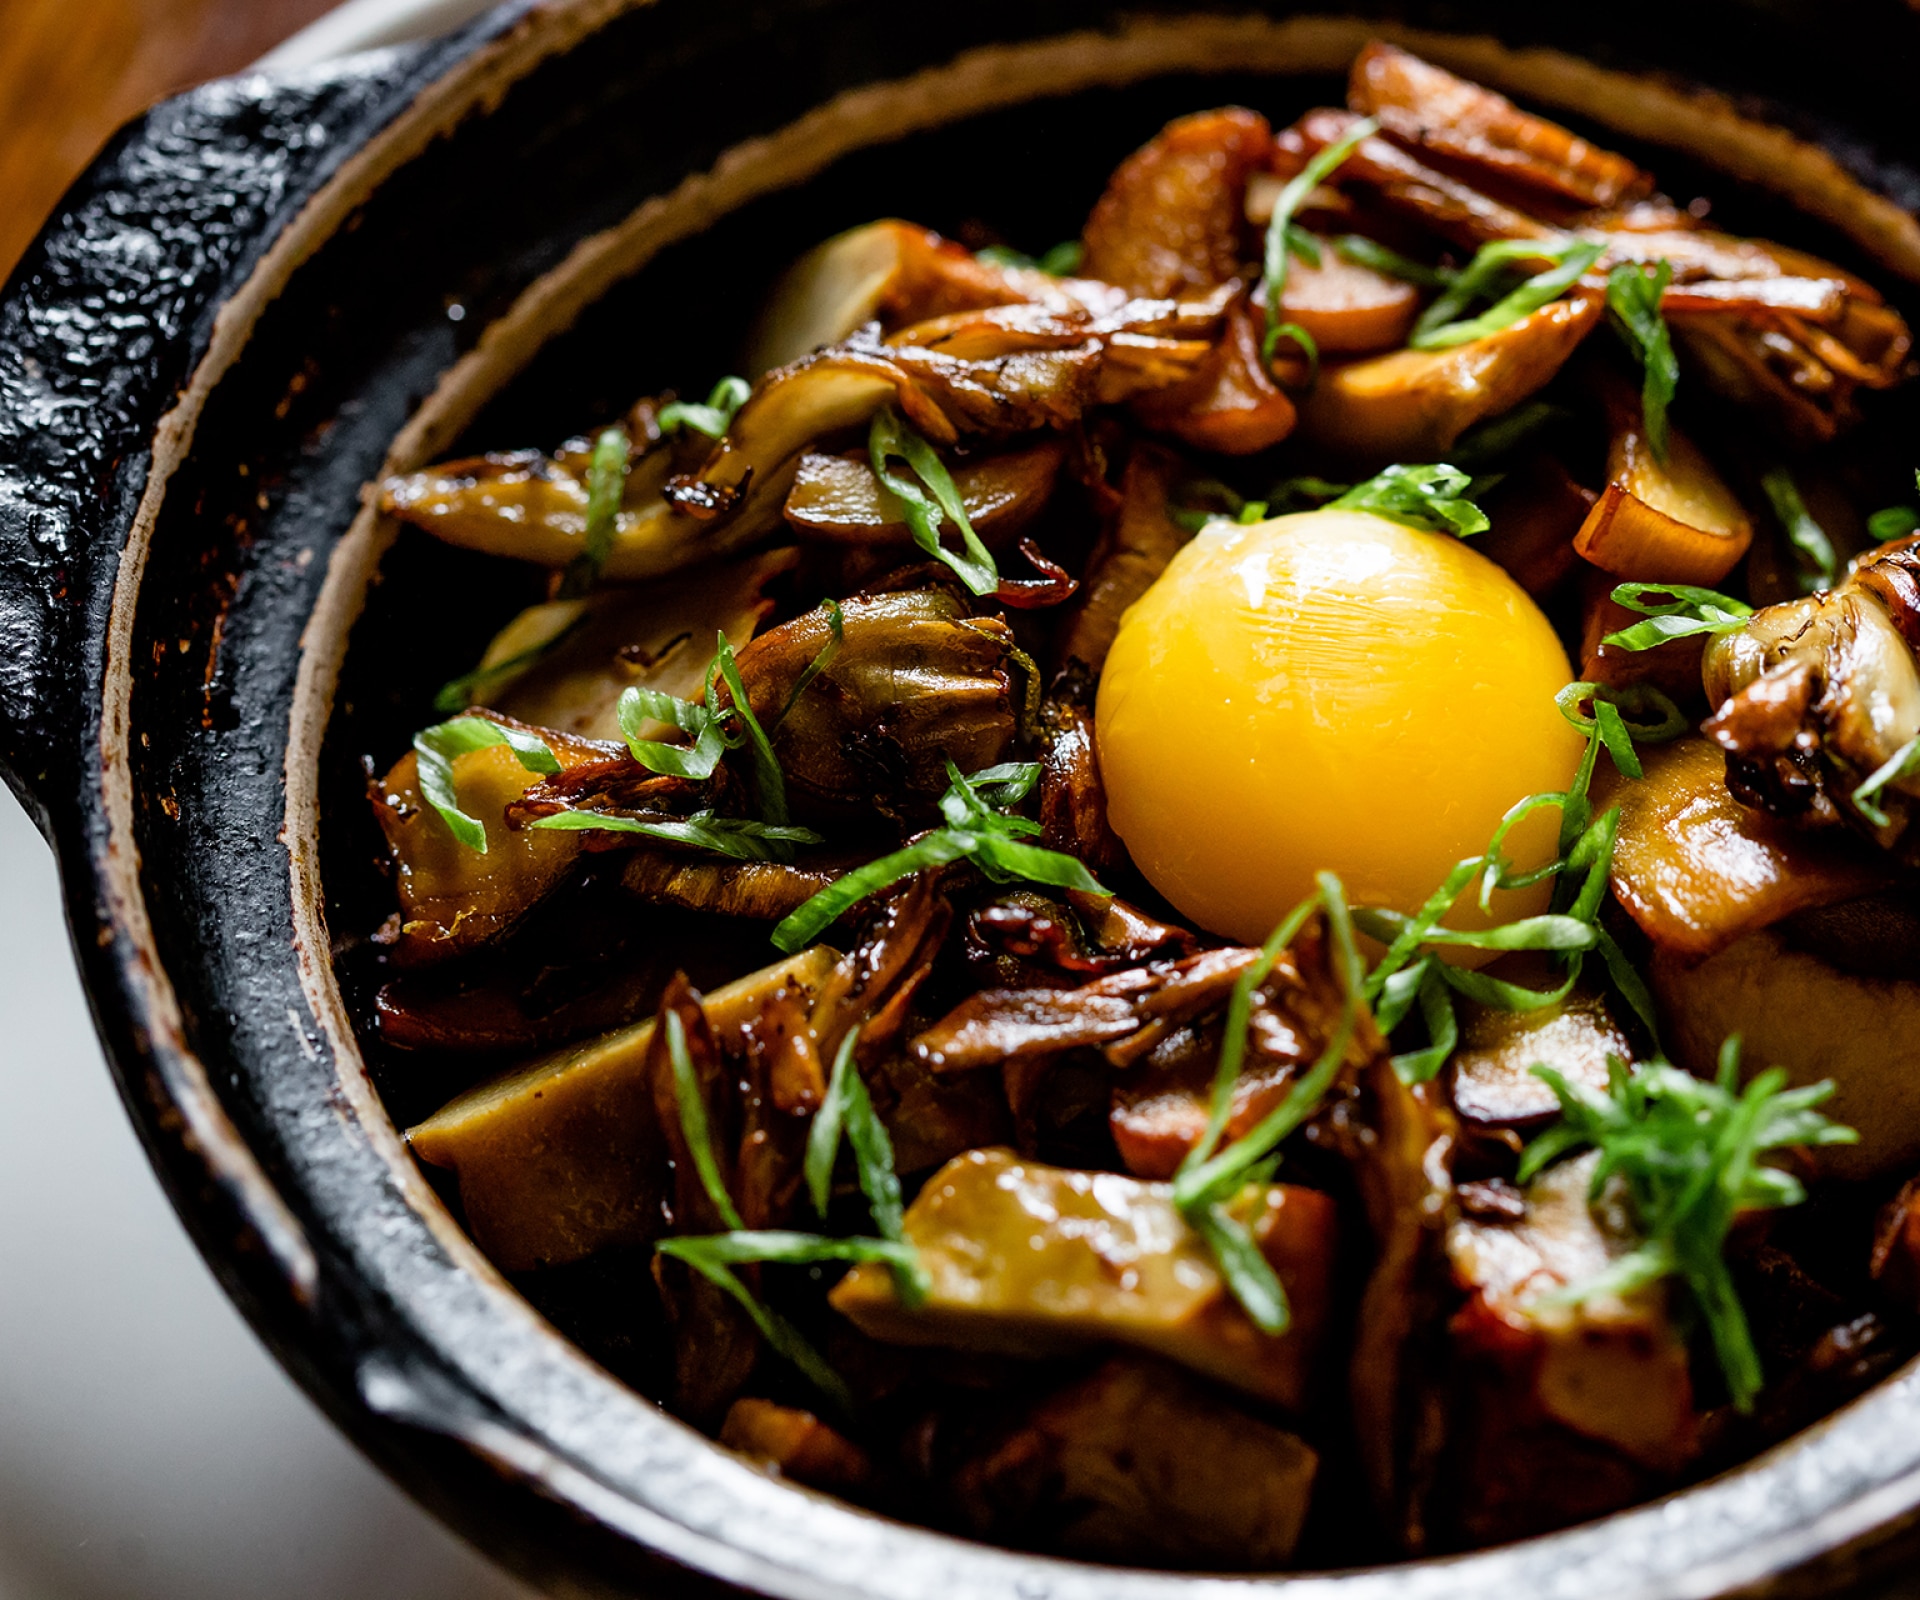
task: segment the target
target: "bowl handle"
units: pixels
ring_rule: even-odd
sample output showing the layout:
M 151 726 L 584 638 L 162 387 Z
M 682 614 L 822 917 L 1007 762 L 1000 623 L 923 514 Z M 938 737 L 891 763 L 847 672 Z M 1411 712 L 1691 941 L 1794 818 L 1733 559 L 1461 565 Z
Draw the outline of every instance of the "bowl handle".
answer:
M 465 34 L 281 76 L 263 73 L 217 82 L 163 103 L 123 130 L 68 192 L 9 280 L 0 301 L 0 772 L 46 834 L 97 830 L 106 673 L 116 579 L 159 443 L 169 437 L 176 405 L 214 351 L 220 310 L 256 271 L 277 270 L 268 253 L 296 217 L 421 91 L 461 56 Z

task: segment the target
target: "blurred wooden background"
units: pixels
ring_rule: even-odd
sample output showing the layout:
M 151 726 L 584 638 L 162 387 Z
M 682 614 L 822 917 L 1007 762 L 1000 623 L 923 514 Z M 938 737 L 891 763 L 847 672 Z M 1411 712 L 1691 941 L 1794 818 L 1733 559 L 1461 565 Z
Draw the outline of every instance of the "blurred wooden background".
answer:
M 238 71 L 337 3 L 333 0 L 0 0 L 0 278 L 5 277 L 66 188 L 116 128 L 159 98 L 206 79 Z

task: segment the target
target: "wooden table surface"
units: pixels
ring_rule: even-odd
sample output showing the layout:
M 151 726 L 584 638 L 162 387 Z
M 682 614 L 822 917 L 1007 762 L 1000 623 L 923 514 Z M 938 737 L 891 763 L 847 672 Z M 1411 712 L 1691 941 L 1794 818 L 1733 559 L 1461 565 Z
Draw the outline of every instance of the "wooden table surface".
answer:
M 337 0 L 0 0 L 0 279 L 9 272 L 65 189 L 115 129 L 159 98 L 206 79 L 238 71 L 331 7 Z

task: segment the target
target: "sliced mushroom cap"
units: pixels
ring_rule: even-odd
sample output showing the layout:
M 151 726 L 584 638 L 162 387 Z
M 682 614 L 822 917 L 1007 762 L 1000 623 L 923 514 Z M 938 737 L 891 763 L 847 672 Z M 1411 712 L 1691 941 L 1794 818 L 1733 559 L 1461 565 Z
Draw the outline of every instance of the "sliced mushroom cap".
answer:
M 1408 349 L 1352 363 L 1328 366 L 1302 406 L 1301 425 L 1310 440 L 1344 457 L 1410 461 L 1440 460 L 1472 424 L 1508 410 L 1549 383 L 1601 318 L 1602 296 L 1580 289 L 1572 297 L 1552 303 L 1485 337 L 1448 349 L 1429 351 Z
M 789 525 L 804 536 L 852 544 L 911 546 L 914 538 L 898 500 L 881 483 L 864 455 L 828 455 L 810 452 L 803 456 L 783 512 Z M 971 456 L 952 463 L 951 474 L 974 531 L 989 545 L 1006 545 L 1047 506 L 1066 455 L 1065 442 L 1050 436 L 1036 443 L 983 456 Z
M 1265 162 L 1272 142 L 1266 118 L 1238 107 L 1180 117 L 1117 168 L 1090 216 L 1084 233 L 1085 255 L 1081 270 L 1089 277 L 1116 284 L 1132 294 L 1159 298 L 1214 285 L 1234 276 L 1244 256 L 1243 197 L 1249 173 Z

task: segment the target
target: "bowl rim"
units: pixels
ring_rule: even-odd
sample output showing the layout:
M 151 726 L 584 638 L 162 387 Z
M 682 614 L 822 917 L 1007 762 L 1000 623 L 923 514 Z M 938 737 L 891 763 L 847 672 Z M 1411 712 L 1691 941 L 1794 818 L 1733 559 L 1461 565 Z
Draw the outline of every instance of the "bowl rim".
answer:
M 380 522 L 368 504 L 336 548 L 302 643 L 286 764 L 285 826 L 302 982 L 338 1071 L 346 1119 L 381 1156 L 411 1215 L 462 1282 L 425 1297 L 382 1282 L 395 1311 L 475 1404 L 454 1405 L 417 1375 L 372 1358 L 356 1364 L 352 1410 L 449 1437 L 499 1472 L 702 1575 L 776 1595 L 916 1596 L 932 1576 L 967 1595 L 1152 1600 L 1216 1584 L 1305 1597 L 1467 1596 L 1555 1572 L 1557 1592 L 1680 1595 L 1752 1587 L 1785 1569 L 1842 1556 L 1906 1530 L 1920 1511 L 1920 1362 L 1805 1432 L 1721 1476 L 1593 1523 L 1489 1551 L 1357 1571 L 1226 1578 L 1096 1566 L 1010 1552 L 893 1521 L 768 1477 L 628 1391 L 548 1326 L 478 1251 L 426 1183 L 373 1090 L 333 974 L 319 892 L 317 758 L 350 625 L 383 549 Z M 80 942 L 103 932 L 121 947 L 109 970 L 162 1098 L 300 1306 L 319 1314 L 321 1266 L 294 1213 L 221 1105 L 206 1064 L 194 1054 L 140 886 L 131 741 L 134 617 L 159 509 L 205 405 L 271 300 L 362 199 L 433 139 L 504 98 L 519 79 L 647 0 L 592 0 L 561 7 L 519 0 L 477 26 L 383 127 L 319 185 L 231 295 L 186 387 L 156 428 L 152 464 L 113 586 L 107 633 L 97 794 L 103 837 L 69 879 L 91 892 L 69 897 Z M 770 138 L 748 142 L 576 250 L 528 288 L 410 419 L 390 452 L 388 470 L 423 464 L 563 324 L 659 250 L 766 188 L 792 183 L 867 142 L 1019 100 L 1178 72 L 1337 69 L 1365 37 L 1389 37 L 1547 104 L 1592 115 L 1595 92 L 1618 90 L 1623 76 L 1562 55 L 1336 17 L 1200 16 L 974 50 L 909 78 L 850 89 Z M 1671 86 L 1639 85 L 1668 119 L 1655 125 L 1694 149 L 1710 128 L 1757 165 L 1751 175 L 1799 200 L 1826 193 L 1825 217 L 1903 276 L 1920 282 L 1920 222 L 1848 177 L 1822 149 Z M 521 1410 L 528 1363 L 544 1367 L 545 1414 Z M 365 1239 L 340 1242 L 360 1270 L 369 1269 Z M 471 1338 L 473 1315 L 489 1317 L 499 1340 Z M 1630 1547 L 1655 1557 L 1623 1572 L 1620 1551 Z

